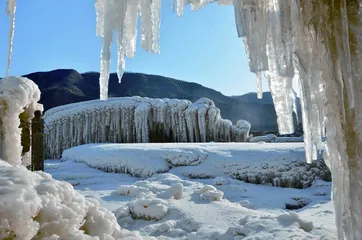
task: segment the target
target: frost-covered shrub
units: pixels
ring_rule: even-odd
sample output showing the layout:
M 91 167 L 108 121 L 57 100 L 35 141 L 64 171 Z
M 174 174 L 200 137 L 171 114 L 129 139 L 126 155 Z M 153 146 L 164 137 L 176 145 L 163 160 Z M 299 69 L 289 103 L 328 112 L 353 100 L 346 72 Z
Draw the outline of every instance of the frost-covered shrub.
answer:
M 116 239 L 143 239 L 138 233 L 129 232 L 120 228 L 114 215 L 110 212 L 102 207 L 95 201 L 88 201 L 82 195 L 75 191 L 69 183 L 54 180 L 49 174 L 41 172 L 30 172 L 23 166 L 12 166 L 4 161 L 0 160 L 0 239 L 19 239 L 23 240 L 32 239 L 92 239 L 110 239 Z

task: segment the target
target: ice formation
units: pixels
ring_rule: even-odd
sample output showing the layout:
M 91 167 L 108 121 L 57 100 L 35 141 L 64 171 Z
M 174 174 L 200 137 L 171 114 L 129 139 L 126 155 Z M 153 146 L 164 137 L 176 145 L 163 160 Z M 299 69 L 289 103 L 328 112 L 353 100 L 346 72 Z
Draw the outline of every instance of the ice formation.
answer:
M 23 166 L 13 166 L 4 161 L 0 160 L 0 190 L 1 194 L 0 203 L 0 239 L 22 239 L 26 240 L 35 239 L 99 239 L 145 239 L 137 232 L 131 232 L 120 228 L 114 215 L 109 211 L 101 207 L 98 202 L 86 200 L 80 193 L 76 192 L 69 183 L 53 180 L 49 174 L 41 172 L 30 172 Z
M 278 116 L 279 129 L 281 133 L 293 133 L 293 112 L 292 80 L 295 75 L 299 77 L 301 93 L 304 132 L 307 160 L 317 159 L 317 150 L 322 145 L 321 136 L 327 134 L 327 161 L 333 175 L 333 194 L 336 210 L 339 239 L 358 239 L 362 234 L 362 205 L 360 201 L 362 194 L 360 169 L 362 164 L 361 146 L 362 142 L 362 86 L 361 73 L 362 65 L 361 46 L 362 42 L 361 11 L 361 1 L 355 0 L 328 1 L 312 0 L 272 0 L 268 1 L 248 0 L 217 0 L 221 5 L 233 5 L 235 10 L 235 18 L 238 36 L 243 37 L 249 60 L 250 70 L 256 74 L 259 81 L 263 74 L 268 81 Z M 124 55 L 132 57 L 135 51 L 137 18 L 140 11 L 141 18 L 142 46 L 152 52 L 158 52 L 158 32 L 161 0 L 121 0 L 117 1 L 97 0 L 96 4 L 97 16 L 97 34 L 103 38 L 103 44 L 101 56 L 101 99 L 107 99 L 110 50 L 113 31 L 117 31 L 119 59 L 119 76 L 121 76 L 124 68 Z M 196 10 L 215 0 L 173 0 L 173 6 L 180 17 L 183 13 L 183 8 L 190 3 L 192 8 Z M 11 14 L 13 20 L 15 9 L 15 0 L 7 0 L 7 13 Z M 12 24 L 9 43 L 11 43 L 13 28 Z
M 13 41 L 15 24 L 15 18 L 16 4 L 16 0 L 7 0 L 6 11 L 6 15 L 9 16 L 10 14 L 10 25 L 8 42 L 9 46 L 8 53 L 8 57 L 7 66 L 6 77 L 7 79 L 10 70 L 11 58 Z
M 14 165 L 18 165 L 22 164 L 26 166 L 30 165 L 30 155 L 28 154 L 21 156 L 22 149 L 20 136 L 21 136 L 20 120 L 19 115 L 25 111 L 29 121 L 33 118 L 35 110 L 43 110 L 42 105 L 37 103 L 40 99 L 40 91 L 37 85 L 28 78 L 10 76 L 10 77 L 0 80 L 0 158 L 1 158 Z
M 46 127 L 45 131 L 46 151 L 47 158 L 57 158 L 61 156 L 63 150 L 86 143 L 101 143 L 105 142 L 122 143 L 172 142 L 188 142 L 229 141 L 240 142 L 245 141 L 248 136 L 250 128 L 250 123 L 243 121 L 239 121 L 237 125 L 233 125 L 231 121 L 222 119 L 220 115 L 220 111 L 210 99 L 203 98 L 193 103 L 186 100 L 166 99 L 155 99 L 135 97 L 128 97 L 126 98 L 112 98 L 107 101 L 96 100 L 92 101 L 78 103 L 57 107 L 47 111 L 44 116 Z

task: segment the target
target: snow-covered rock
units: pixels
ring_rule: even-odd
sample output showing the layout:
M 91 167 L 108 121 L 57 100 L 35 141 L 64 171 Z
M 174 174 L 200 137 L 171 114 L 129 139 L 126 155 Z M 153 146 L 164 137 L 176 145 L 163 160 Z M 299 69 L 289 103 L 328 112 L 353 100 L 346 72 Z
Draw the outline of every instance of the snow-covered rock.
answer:
M 200 193 L 200 198 L 204 200 L 215 201 L 221 201 L 221 200 L 223 197 L 224 193 L 222 191 L 218 190 L 214 191 L 215 190 L 209 190 L 205 192 L 204 191 L 201 195 Z
M 249 133 L 249 126 L 246 121 L 239 121 L 237 125 L 233 125 L 231 121 L 222 119 L 218 108 L 216 108 L 214 102 L 206 98 L 202 98 L 192 104 L 189 100 L 166 99 L 156 99 L 136 97 L 125 97 L 123 98 L 112 98 L 105 101 L 95 100 L 61 106 L 48 110 L 44 116 L 47 127 L 45 131 L 46 151 L 46 157 L 52 159 L 60 157 L 63 150 L 86 143 L 102 143 L 106 142 L 119 143 L 177 142 L 207 142 L 211 141 L 240 142 L 245 141 Z M 203 159 L 194 159 L 190 155 L 190 159 L 178 159 L 172 164 L 195 164 Z
M 224 193 L 221 191 L 216 189 L 214 186 L 210 185 L 205 185 L 200 188 L 194 191 L 194 194 L 200 194 L 200 198 L 204 200 L 213 201 L 221 201 L 221 200 L 223 197 Z
M 0 201 L 0 239 L 20 239 L 24 240 L 31 239 L 107 239 L 144 239 L 136 232 L 130 232 L 120 228 L 115 217 L 111 212 L 100 206 L 98 202 L 86 200 L 82 195 L 75 191 L 69 183 L 59 181 L 52 179 L 51 175 L 41 172 L 30 172 L 23 166 L 12 166 L 4 161 L 0 160 L 0 190 L 1 194 Z
M 159 220 L 163 218 L 166 214 L 168 210 L 168 203 L 165 201 L 161 199 L 155 198 L 151 199 L 137 199 L 129 203 L 129 207 L 130 213 L 134 219 L 155 220 Z

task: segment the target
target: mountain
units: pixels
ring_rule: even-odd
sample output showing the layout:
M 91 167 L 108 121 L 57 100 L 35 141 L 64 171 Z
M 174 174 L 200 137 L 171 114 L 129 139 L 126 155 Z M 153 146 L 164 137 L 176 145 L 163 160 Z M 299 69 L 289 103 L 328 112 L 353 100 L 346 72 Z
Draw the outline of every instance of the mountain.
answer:
M 155 98 L 168 98 L 187 99 L 191 101 L 195 101 L 202 97 L 206 97 L 213 100 L 218 108 L 220 108 L 222 117 L 230 120 L 234 123 L 241 118 L 251 122 L 253 131 L 277 131 L 276 116 L 270 93 L 266 93 L 266 98 L 261 103 L 260 100 L 254 100 L 253 92 L 242 96 L 236 96 L 232 97 L 226 96 L 219 92 L 196 83 L 188 82 L 161 76 L 138 73 L 125 73 L 119 85 L 116 73 L 110 74 L 109 89 L 109 97 L 116 97 L 137 96 Z M 28 74 L 24 76 L 34 81 L 39 87 L 42 93 L 40 102 L 44 105 L 45 110 L 61 105 L 77 102 L 90 100 L 99 98 L 99 72 L 92 72 L 80 73 L 71 69 L 60 69 L 47 72 L 37 72 Z

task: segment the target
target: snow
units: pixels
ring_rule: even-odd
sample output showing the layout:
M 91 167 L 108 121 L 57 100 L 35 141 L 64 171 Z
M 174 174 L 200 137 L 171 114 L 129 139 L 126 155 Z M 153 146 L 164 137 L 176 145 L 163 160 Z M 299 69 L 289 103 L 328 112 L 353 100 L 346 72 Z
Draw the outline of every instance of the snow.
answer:
M 62 156 L 62 160 L 72 160 L 85 163 L 90 166 L 108 172 L 127 173 L 137 177 L 146 178 L 156 174 L 169 172 L 178 175 L 194 178 L 201 178 L 230 177 L 253 183 L 267 184 L 275 186 L 304 188 L 310 186 L 317 176 L 327 180 L 331 175 L 322 160 L 318 160 L 311 166 L 306 163 L 303 143 L 270 143 L 266 144 L 256 143 L 169 143 L 162 144 L 156 143 L 148 144 L 91 144 L 74 147 L 64 151 Z
M 293 132 L 293 105 L 292 82 L 294 77 L 298 76 L 300 86 L 307 161 L 310 162 L 318 157 L 318 150 L 322 145 L 321 136 L 327 135 L 326 159 L 333 175 L 333 194 L 337 216 L 339 239 L 358 239 L 362 234 L 362 208 L 360 201 L 362 190 L 358 185 L 361 178 L 360 172 L 362 161 L 359 146 L 362 142 L 362 115 L 361 70 L 362 66 L 361 45 L 362 40 L 361 27 L 361 14 L 360 1 L 343 1 L 337 5 L 332 1 L 295 1 L 273 0 L 269 1 L 243 0 L 219 0 L 220 5 L 229 4 L 234 5 L 236 26 L 239 37 L 243 37 L 251 71 L 257 74 L 259 83 L 262 72 L 269 83 L 278 118 L 279 129 L 282 134 Z M 97 35 L 104 39 L 101 54 L 100 99 L 107 99 L 110 58 L 110 50 L 114 31 L 117 30 L 118 52 L 118 76 L 122 75 L 124 67 L 124 56 L 133 57 L 136 43 L 138 10 L 141 8 L 142 45 L 152 52 L 158 52 L 158 35 L 160 21 L 159 14 L 162 1 L 130 0 L 111 1 L 107 0 L 96 0 L 97 20 Z M 215 0 L 174 0 L 173 4 L 177 10 L 177 14 L 181 16 L 186 5 L 191 4 L 192 10 L 197 10 Z M 16 0 L 8 0 L 6 12 L 11 15 L 11 23 L 9 39 L 8 70 L 10 65 Z M 10 161 L 17 164 L 21 161 L 17 158 Z
M 276 135 L 272 134 L 268 134 L 268 135 L 252 137 L 250 140 L 250 142 L 303 142 L 304 139 L 303 136 L 299 137 L 277 137 Z
M 167 173 L 157 174 L 147 179 L 137 179 L 129 175 L 118 173 L 108 173 L 91 168 L 83 163 L 78 163 L 72 160 L 64 161 L 50 160 L 45 163 L 46 171 L 50 173 L 57 179 L 69 181 L 78 192 L 90 199 L 95 199 L 117 216 L 118 222 L 122 227 L 132 231 L 137 230 L 144 236 L 152 236 L 158 239 L 197 239 L 201 240 L 238 239 L 243 235 L 244 239 L 337 239 L 335 226 L 333 205 L 330 199 L 331 184 L 320 180 L 314 181 L 311 187 L 304 189 L 282 188 L 247 183 L 224 176 L 224 185 L 214 185 L 214 179 L 190 179 L 176 173 Z M 220 201 L 212 201 L 200 198 L 201 193 L 194 193 L 199 189 L 204 189 L 208 191 L 220 191 L 225 194 Z M 183 195 L 181 199 L 167 198 L 162 198 L 164 192 L 178 184 L 183 185 Z M 116 190 L 119 186 L 142 188 L 142 191 L 134 191 L 132 195 L 119 195 Z M 299 209 L 292 211 L 286 209 L 286 204 L 298 204 L 296 199 L 308 199 L 307 205 Z M 137 206 L 137 215 L 131 211 L 132 206 Z M 253 207 L 245 206 L 246 201 Z M 198 166 L 188 166 L 193 169 Z
M 55 180 L 48 173 L 40 172 L 30 172 L 23 166 L 13 166 L 4 161 L 0 160 L 0 190 L 1 194 L 0 203 L 0 239 L 7 239 L 95 239 L 143 239 L 139 233 L 135 232 L 133 233 L 120 228 L 115 217 L 111 212 L 100 206 L 97 201 L 88 201 L 82 195 L 75 191 L 69 183 Z
M 86 143 L 102 143 L 106 142 L 129 143 L 170 142 L 191 142 L 228 141 L 242 142 L 247 140 L 251 126 L 249 122 L 240 119 L 235 126 L 229 121 L 221 118 L 220 111 L 210 99 L 202 98 L 192 104 L 189 100 L 166 99 L 156 99 L 136 97 L 127 97 L 123 98 L 112 98 L 107 101 L 96 100 L 65 105 L 48 110 L 43 117 L 46 125 L 45 132 L 45 150 L 46 158 L 59 158 L 63 150 Z M 185 161 L 193 161 L 194 156 L 190 155 Z M 181 162 L 178 164 L 187 164 Z
M 25 111 L 26 111 L 28 117 L 28 121 L 34 117 L 34 112 L 37 110 L 43 110 L 42 105 L 37 103 L 40 99 L 40 91 L 37 85 L 28 78 L 20 77 L 13 77 L 12 76 L 0 80 L 0 158 L 14 165 L 18 165 L 22 164 L 27 166 L 31 164 L 29 155 L 21 156 L 22 149 L 21 144 L 21 132 L 19 115 Z

